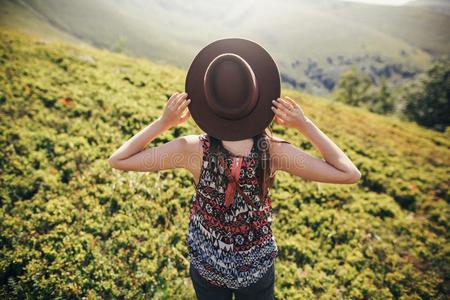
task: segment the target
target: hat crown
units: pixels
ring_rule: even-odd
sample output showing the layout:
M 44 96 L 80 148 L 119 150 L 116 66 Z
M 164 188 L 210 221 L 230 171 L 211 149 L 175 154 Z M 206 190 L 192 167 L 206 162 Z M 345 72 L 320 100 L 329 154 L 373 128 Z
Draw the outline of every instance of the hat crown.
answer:
M 209 64 L 206 70 L 203 81 L 206 100 L 206 103 L 215 114 L 225 119 L 234 120 L 241 119 L 250 114 L 255 107 L 258 101 L 258 85 L 256 77 L 250 65 L 245 59 L 238 55 L 233 53 L 224 53 L 215 57 Z
M 272 109 L 272 100 L 280 97 L 281 87 L 280 74 L 275 62 L 266 49 L 254 41 L 242 38 L 231 37 L 213 41 L 201 49 L 192 62 L 186 75 L 185 90 L 192 101 L 188 108 L 196 124 L 205 132 L 218 139 L 232 141 L 242 140 L 256 135 L 264 130 L 274 118 L 274 113 Z

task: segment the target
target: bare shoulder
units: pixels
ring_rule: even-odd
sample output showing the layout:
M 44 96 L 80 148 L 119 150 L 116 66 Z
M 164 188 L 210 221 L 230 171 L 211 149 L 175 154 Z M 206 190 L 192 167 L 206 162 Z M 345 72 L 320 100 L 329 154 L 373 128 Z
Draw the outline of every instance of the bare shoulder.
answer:
M 302 151 L 290 142 L 282 138 L 276 136 L 272 136 L 272 140 L 270 145 L 271 153 L 270 152 L 274 172 L 280 170 L 289 171 L 287 166 L 292 166 L 294 161 L 298 160 L 303 155 L 303 151 Z
M 286 141 L 286 140 L 281 138 L 274 135 L 271 136 L 273 140 L 280 142 L 281 141 Z
M 273 135 L 272 138 L 272 140 L 270 142 L 270 147 L 273 153 L 274 154 L 278 154 L 282 152 L 284 147 L 287 145 L 292 145 L 288 141 L 284 139 Z
M 196 134 L 192 134 L 190 135 L 186 135 L 182 137 L 186 142 L 187 143 L 193 145 L 198 145 L 200 142 L 200 135 Z
M 194 134 L 190 135 L 182 136 L 184 148 L 186 155 L 184 155 L 184 168 L 191 172 L 193 174 L 195 183 L 197 184 L 199 180 L 200 173 L 201 167 L 201 162 L 203 158 L 203 151 L 202 142 L 201 138 L 205 136 L 203 135 Z
M 194 153 L 201 152 L 201 141 L 200 139 L 201 135 L 195 134 L 190 134 L 192 135 L 187 135 L 180 138 L 183 140 L 184 148 L 187 151 L 185 152 Z

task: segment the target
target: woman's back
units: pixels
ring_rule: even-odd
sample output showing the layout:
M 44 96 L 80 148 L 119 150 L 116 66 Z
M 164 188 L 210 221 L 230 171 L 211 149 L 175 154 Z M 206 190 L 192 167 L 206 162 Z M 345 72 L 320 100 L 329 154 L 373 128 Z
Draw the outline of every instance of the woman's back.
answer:
M 259 187 L 256 169 L 258 168 L 257 149 L 255 142 L 248 156 L 235 156 L 225 149 L 223 152 L 225 165 L 230 168 L 234 158 L 239 157 L 242 161 L 238 184 L 244 194 L 235 193 L 231 206 L 225 204 L 225 193 L 229 180 L 225 173 L 226 169 L 222 168 L 218 156 L 210 151 L 212 141 L 206 133 L 199 136 L 203 152 L 203 159 L 198 183 L 192 200 L 187 243 L 192 266 L 209 282 L 214 285 L 232 288 L 240 288 L 248 286 L 257 281 L 271 268 L 278 253 L 276 242 L 271 230 L 272 218 L 272 204 L 269 192 L 261 201 L 259 197 Z
M 232 295 L 230 288 L 236 289 L 232 293 L 253 296 L 257 293 L 261 299 L 273 299 L 275 274 L 274 262 L 278 252 L 277 246 L 271 229 L 272 221 L 272 203 L 268 189 L 272 185 L 275 171 L 283 171 L 303 179 L 327 183 L 352 184 L 360 180 L 361 174 L 345 153 L 308 118 L 298 104 L 291 98 L 277 98 L 271 108 L 276 114 L 276 122 L 284 126 L 296 129 L 308 139 L 321 154 L 323 158 L 312 156 L 286 141 L 271 138 L 267 139 L 262 131 L 254 137 L 252 152 L 242 159 L 235 159 L 229 151 L 225 151 L 221 142 L 205 134 L 179 137 L 156 147 L 144 149 L 146 145 L 164 131 L 187 120 L 190 113 L 182 114 L 189 102 L 186 93 L 172 95 L 167 104 L 163 115 L 123 144 L 107 161 L 114 168 L 122 170 L 150 172 L 168 169 L 181 168 L 187 169 L 198 179 L 190 213 L 189 230 L 187 237 L 188 255 L 191 259 L 190 272 L 197 296 L 202 299 L 214 299 L 225 295 L 230 300 Z M 238 193 L 228 193 L 229 187 L 237 189 Z M 223 155 L 216 155 L 218 149 L 225 157 L 224 161 L 219 160 Z M 233 167 L 230 175 L 228 171 L 231 163 Z M 232 130 L 226 126 L 223 130 Z M 199 162 L 199 153 L 203 161 Z M 213 285 L 229 288 L 218 288 Z M 242 146 L 243 142 L 236 144 Z

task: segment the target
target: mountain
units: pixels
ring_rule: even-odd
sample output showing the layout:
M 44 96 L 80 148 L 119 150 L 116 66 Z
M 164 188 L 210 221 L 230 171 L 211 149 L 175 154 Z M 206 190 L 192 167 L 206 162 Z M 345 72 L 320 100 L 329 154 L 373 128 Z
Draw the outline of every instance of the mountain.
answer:
M 0 0 L 0 25 L 3 26 L 19 28 L 27 32 L 44 37 L 47 39 L 54 39 L 65 40 L 71 42 L 83 43 L 82 41 L 74 37 L 71 33 L 62 31 L 52 24 L 47 18 L 36 11 L 30 6 L 21 1 Z
M 332 10 L 333 15 L 373 28 L 395 38 L 402 40 L 434 56 L 450 55 L 450 36 L 447 29 L 450 25 L 450 15 L 443 10 L 436 11 L 430 10 L 430 7 L 438 7 L 433 1 L 426 1 L 421 5 L 415 5 L 413 1 L 404 6 L 393 6 L 373 5 L 370 9 L 370 13 L 367 5 L 355 3 L 351 5 L 337 7 Z M 442 6 L 450 7 L 449 1 L 445 5 L 442 1 Z
M 117 171 L 108 165 L 107 158 L 126 141 L 162 114 L 168 96 L 183 89 L 186 70 L 106 51 L 28 36 L 17 31 L 0 28 L 0 35 L 0 282 L 0 298 L 5 299 L 79 299 L 83 298 L 194 299 L 194 293 L 188 272 L 187 248 L 185 241 L 194 186 L 191 174 L 184 169 L 166 170 L 148 173 Z M 273 231 L 278 247 L 275 288 L 277 299 L 445 299 L 449 295 L 448 268 L 449 223 L 450 141 L 448 134 L 425 129 L 413 124 L 289 89 L 283 89 L 282 93 L 296 99 L 310 119 L 346 153 L 362 173 L 361 181 L 352 185 L 328 184 L 307 181 L 284 172 L 277 172 L 271 193 L 273 212 Z M 273 133 L 315 156 L 321 155 L 298 131 L 272 123 L 270 127 Z M 147 146 L 154 147 L 182 135 L 202 133 L 191 118 L 186 123 L 162 133 Z
M 450 23 L 449 15 L 443 12 L 429 9 L 423 5 L 414 5 L 395 7 L 325 0 L 319 1 L 294 0 L 274 1 L 244 0 L 240 2 L 213 0 L 207 2 L 198 0 L 188 1 L 153 1 L 135 0 L 131 1 L 81 0 L 77 1 L 59 0 L 30 0 L 12 1 L 0 0 L 0 4 L 12 7 L 16 13 L 13 18 L 2 12 L 0 24 L 16 27 L 27 27 L 20 19 L 29 20 L 30 15 L 53 29 L 95 46 L 123 52 L 130 55 L 149 58 L 157 62 L 171 64 L 186 69 L 200 49 L 215 39 L 236 36 L 252 39 L 258 42 L 272 54 L 279 66 L 283 81 L 286 85 L 318 94 L 324 94 L 332 91 L 341 72 L 356 64 L 360 70 L 370 75 L 375 84 L 382 76 L 387 77 L 392 85 L 400 84 L 424 70 L 435 57 L 450 53 L 448 30 Z
M 437 11 L 442 12 L 449 14 L 450 12 L 450 2 L 447 0 L 415 0 L 407 3 L 408 6 L 424 7 L 427 8 Z

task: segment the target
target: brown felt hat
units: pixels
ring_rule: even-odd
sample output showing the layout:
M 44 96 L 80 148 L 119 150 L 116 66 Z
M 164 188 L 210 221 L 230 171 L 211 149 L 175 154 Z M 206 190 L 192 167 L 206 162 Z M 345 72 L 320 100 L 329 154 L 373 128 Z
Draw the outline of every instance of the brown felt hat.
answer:
M 192 117 L 199 127 L 208 134 L 218 139 L 232 141 L 249 138 L 263 131 L 273 119 L 274 114 L 271 108 L 273 100 L 279 98 L 281 88 L 279 71 L 276 64 L 270 55 L 262 46 L 251 40 L 240 38 L 226 38 L 217 40 L 209 44 L 198 53 L 189 67 L 185 83 L 185 89 L 191 102 L 188 107 Z

